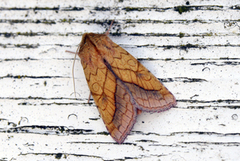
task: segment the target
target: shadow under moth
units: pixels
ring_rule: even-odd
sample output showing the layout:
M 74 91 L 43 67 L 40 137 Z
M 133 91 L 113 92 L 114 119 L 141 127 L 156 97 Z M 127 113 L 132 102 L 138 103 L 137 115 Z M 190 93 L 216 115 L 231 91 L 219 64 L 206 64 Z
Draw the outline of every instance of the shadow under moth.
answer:
M 136 121 L 137 115 L 141 113 L 141 111 L 152 112 L 161 112 L 167 110 L 176 105 L 176 99 L 168 89 L 147 69 L 136 59 L 134 57 L 121 47 L 113 42 L 108 36 L 109 30 L 104 34 L 86 33 L 82 36 L 82 40 L 76 53 L 80 58 L 91 94 L 100 113 L 106 127 L 113 139 L 119 144 L 123 143 L 125 139 L 133 127 Z

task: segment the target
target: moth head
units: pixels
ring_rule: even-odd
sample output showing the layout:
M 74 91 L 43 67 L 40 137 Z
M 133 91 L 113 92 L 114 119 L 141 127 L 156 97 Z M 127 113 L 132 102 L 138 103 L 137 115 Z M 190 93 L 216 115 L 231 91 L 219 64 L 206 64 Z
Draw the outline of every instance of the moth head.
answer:
M 86 41 L 86 37 L 88 33 L 84 33 L 82 37 L 82 39 L 78 47 L 77 52 L 78 54 L 79 52 L 83 47 Z

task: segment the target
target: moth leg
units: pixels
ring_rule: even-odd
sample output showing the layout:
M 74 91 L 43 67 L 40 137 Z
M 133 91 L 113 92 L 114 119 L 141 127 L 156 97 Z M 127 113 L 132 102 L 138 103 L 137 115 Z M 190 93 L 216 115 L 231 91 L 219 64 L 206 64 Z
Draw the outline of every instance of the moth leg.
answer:
M 137 113 L 138 115 L 142 113 L 142 110 L 137 109 Z
M 112 21 L 109 28 L 105 33 L 105 35 L 109 35 L 109 32 L 111 28 L 114 21 L 113 19 Z
M 89 104 L 91 96 L 91 91 L 89 94 L 88 100 L 88 104 Z
M 72 54 L 76 54 L 76 52 L 74 52 L 66 50 L 65 52 L 72 53 Z

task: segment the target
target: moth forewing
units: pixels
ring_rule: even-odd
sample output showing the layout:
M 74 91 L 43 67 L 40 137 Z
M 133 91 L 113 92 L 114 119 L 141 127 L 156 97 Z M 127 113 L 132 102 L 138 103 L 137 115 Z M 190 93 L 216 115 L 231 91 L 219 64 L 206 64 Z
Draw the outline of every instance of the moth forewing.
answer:
M 81 60 L 87 82 L 93 98 L 97 106 L 103 120 L 110 134 L 117 143 L 122 143 L 130 132 L 135 122 L 138 112 L 136 111 L 160 112 L 168 109 L 176 105 L 176 99 L 166 87 L 137 60 L 125 50 L 113 42 L 111 40 L 106 34 L 85 33 L 82 38 L 78 51 L 78 54 Z

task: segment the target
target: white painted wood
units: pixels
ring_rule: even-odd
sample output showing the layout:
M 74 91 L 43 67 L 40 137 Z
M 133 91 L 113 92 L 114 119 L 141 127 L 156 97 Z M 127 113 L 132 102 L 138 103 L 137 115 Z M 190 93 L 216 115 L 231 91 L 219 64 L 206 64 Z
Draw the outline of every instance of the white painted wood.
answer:
M 35 1 L 14 1 L 1 0 L 0 5 L 0 90 L 0 160 L 116 160 L 177 160 L 181 161 L 192 160 L 228 160 L 234 161 L 240 159 L 240 93 L 240 21 L 239 0 L 219 0 L 195 1 L 177 0 L 160 1 L 152 0 L 142 1 L 126 0 L 122 1 L 90 0 L 74 0 L 70 2 L 64 0 L 52 1 L 41 0 Z M 115 20 L 110 33 L 110 38 L 129 52 L 151 71 L 156 77 L 160 79 L 177 98 L 178 105 L 170 110 L 162 113 L 142 113 L 138 118 L 133 130 L 122 145 L 117 145 L 108 134 L 92 99 L 87 105 L 89 91 L 78 57 L 75 67 L 75 75 L 77 98 L 73 96 L 72 66 L 74 55 L 64 51 L 66 50 L 75 51 L 81 40 L 82 34 L 86 32 L 103 33 L 107 30 L 111 19 Z M 179 6 L 191 7 L 189 11 L 180 13 L 175 9 Z

